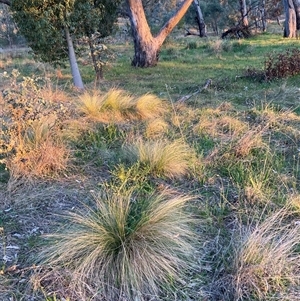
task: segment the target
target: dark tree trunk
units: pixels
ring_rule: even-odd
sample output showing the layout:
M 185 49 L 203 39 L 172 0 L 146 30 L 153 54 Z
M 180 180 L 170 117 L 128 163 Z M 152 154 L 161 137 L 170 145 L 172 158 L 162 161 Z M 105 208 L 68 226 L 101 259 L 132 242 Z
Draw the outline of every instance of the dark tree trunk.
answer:
M 261 17 L 262 27 L 262 31 L 265 32 L 267 28 L 267 22 L 266 13 L 265 2 L 267 1 L 263 0 L 262 2 L 262 6 L 260 12 L 261 10 Z
M 284 37 L 291 38 L 293 38 L 297 36 L 297 24 L 296 13 L 294 5 L 293 0 L 283 0 L 284 3 L 285 17 Z
M 242 20 L 242 24 L 245 28 L 246 27 L 249 25 L 247 14 L 247 11 L 246 0 L 239 0 L 240 4 L 240 9 Z
M 200 5 L 199 1 L 198 0 L 194 0 L 193 2 L 196 10 L 197 16 L 197 22 L 199 29 L 199 36 L 202 37 L 207 37 L 206 26 Z
M 293 0 L 294 7 L 296 16 L 296 29 L 299 30 L 300 28 L 300 0 Z
M 91 56 L 94 68 L 94 69 L 96 76 L 96 80 L 97 82 L 103 79 L 103 69 L 101 64 L 98 64 L 97 59 L 95 52 L 95 47 L 92 39 L 91 36 L 88 40 L 88 42 L 90 49 Z
M 132 65 L 136 67 L 149 67 L 157 65 L 159 55 L 159 51 L 164 41 L 169 34 L 178 23 L 184 15 L 193 1 L 194 0 L 185 0 L 179 8 L 175 13 L 160 30 L 157 36 L 153 37 L 152 35 L 147 21 L 142 3 L 142 0 L 127 0 L 128 12 L 131 24 L 132 32 L 134 43 L 134 57 L 132 61 Z

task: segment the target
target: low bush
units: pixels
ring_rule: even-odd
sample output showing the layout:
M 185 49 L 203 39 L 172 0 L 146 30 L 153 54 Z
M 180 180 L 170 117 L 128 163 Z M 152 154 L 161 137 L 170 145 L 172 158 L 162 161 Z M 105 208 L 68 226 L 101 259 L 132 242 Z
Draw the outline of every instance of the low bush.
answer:
M 69 152 L 62 140 L 62 122 L 67 116 L 61 117 L 66 114 L 67 109 L 63 105 L 53 102 L 47 98 L 47 94 L 44 93 L 44 88 L 43 83 L 39 83 L 40 79 L 36 78 L 25 77 L 22 81 L 17 81 L 18 71 L 14 70 L 11 88 L 3 91 L 3 109 L 0 114 L 2 122 L 0 129 L 0 163 L 4 163 L 10 172 L 11 177 L 17 178 L 21 177 L 30 178 L 51 176 L 67 168 L 68 156 Z

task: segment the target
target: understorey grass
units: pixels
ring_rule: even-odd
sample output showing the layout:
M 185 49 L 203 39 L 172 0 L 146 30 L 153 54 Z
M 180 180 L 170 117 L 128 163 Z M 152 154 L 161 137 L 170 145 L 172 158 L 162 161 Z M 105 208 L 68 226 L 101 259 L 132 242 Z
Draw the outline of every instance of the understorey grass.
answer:
M 299 199 L 300 159 L 299 155 L 300 131 L 298 75 L 267 81 L 256 81 L 244 75 L 249 66 L 263 71 L 265 60 L 269 53 L 285 52 L 299 43 L 268 32 L 244 40 L 221 40 L 216 38 L 175 37 L 162 47 L 158 67 L 142 69 L 130 67 L 133 46 L 112 38 L 116 59 L 104 73 L 104 79 L 99 83 L 93 83 L 92 67 L 86 64 L 87 57 L 82 57 L 79 62 L 86 88 L 84 92 L 73 90 L 68 68 L 57 70 L 49 66 L 34 62 L 28 53 L 17 57 L 4 53 L 0 68 L 0 122 L 0 300 L 61 300 L 79 301 L 104 300 L 161 300 L 166 301 L 181 300 L 238 301 L 299 300 Z

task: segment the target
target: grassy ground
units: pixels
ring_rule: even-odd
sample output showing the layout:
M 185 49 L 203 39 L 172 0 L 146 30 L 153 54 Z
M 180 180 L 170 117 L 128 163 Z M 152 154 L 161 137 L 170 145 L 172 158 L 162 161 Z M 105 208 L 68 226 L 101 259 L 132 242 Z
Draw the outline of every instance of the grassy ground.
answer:
M 139 70 L 131 67 L 132 45 L 113 43 L 116 59 L 105 71 L 105 79 L 98 84 L 93 83 L 94 74 L 87 57 L 79 59 L 87 90 L 83 95 L 73 90 L 68 69 L 61 70 L 62 75 L 49 66 L 34 62 L 31 56 L 25 52 L 2 55 L 0 67 L 1 102 L 3 126 L 1 132 L 0 197 L 1 201 L 0 220 L 0 300 L 212 300 L 299 300 L 299 240 L 300 236 L 299 221 L 299 147 L 300 129 L 298 76 L 266 82 L 245 77 L 247 68 L 263 69 L 266 55 L 299 46 L 299 41 L 283 39 L 280 35 L 265 33 L 246 40 L 221 41 L 215 38 L 170 38 L 161 50 L 158 67 Z M 177 101 L 203 87 L 210 80 L 209 86 L 185 101 Z

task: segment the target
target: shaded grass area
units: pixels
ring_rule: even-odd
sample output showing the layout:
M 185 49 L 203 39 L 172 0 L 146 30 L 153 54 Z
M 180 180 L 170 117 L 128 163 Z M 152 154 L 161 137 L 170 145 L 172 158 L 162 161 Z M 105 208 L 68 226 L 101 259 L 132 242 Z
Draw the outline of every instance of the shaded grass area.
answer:
M 72 90 L 67 68 L 59 78 L 50 66 L 37 66 L 28 58 L 7 59 L 4 70 L 18 69 L 22 75 L 3 79 L 1 85 L 9 92 L 1 97 L 1 118 L 6 121 L 1 133 L 0 197 L 1 201 L 0 222 L 1 269 L 0 300 L 147 300 L 279 300 L 299 300 L 299 182 L 300 178 L 299 161 L 300 128 L 298 76 L 269 82 L 258 82 L 244 77 L 245 68 L 251 67 L 262 68 L 265 54 L 271 51 L 281 51 L 299 43 L 271 34 L 264 34 L 247 40 L 233 41 L 179 39 L 163 46 L 158 67 L 138 70 L 130 66 L 131 46 L 113 45 L 118 57 L 106 71 L 104 81 L 94 86 L 91 67 L 82 65 L 83 75 L 87 85 L 87 92 L 83 94 Z M 203 86 L 208 78 L 213 81 L 209 87 L 182 104 L 175 101 Z M 27 75 L 44 77 L 43 83 L 21 79 Z M 38 169 L 40 159 L 47 168 Z M 197 47 L 186 47 L 194 41 Z

